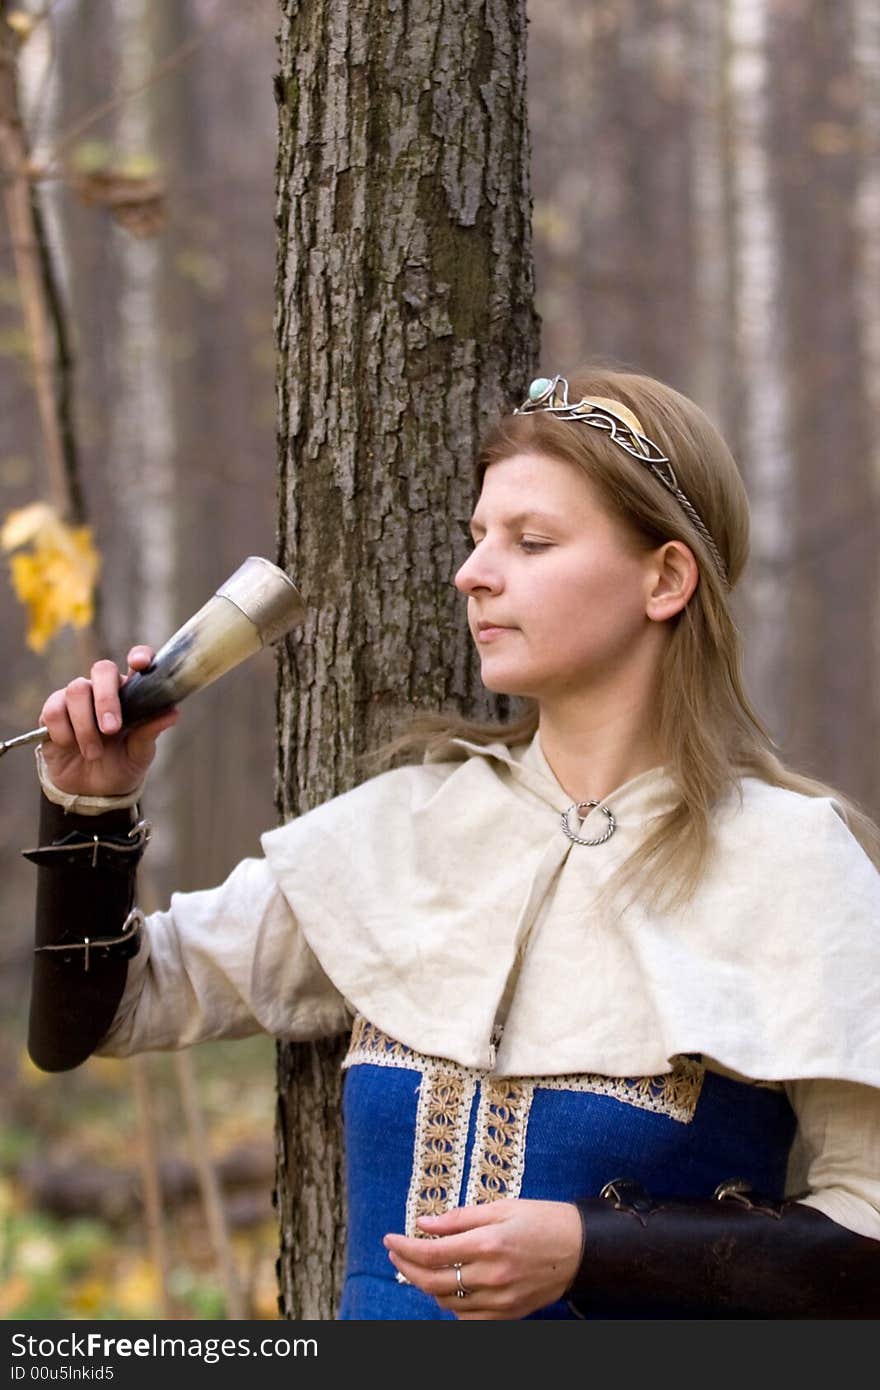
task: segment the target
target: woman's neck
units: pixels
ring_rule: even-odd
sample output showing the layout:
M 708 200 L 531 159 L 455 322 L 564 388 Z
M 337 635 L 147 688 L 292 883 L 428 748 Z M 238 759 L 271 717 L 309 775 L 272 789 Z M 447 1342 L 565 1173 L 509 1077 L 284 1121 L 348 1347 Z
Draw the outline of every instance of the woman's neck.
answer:
M 582 703 L 540 705 L 539 734 L 542 751 L 558 782 L 574 801 L 602 800 L 613 791 L 639 774 L 661 765 L 664 760 L 654 728 L 653 702 L 635 700 L 628 704 L 617 701 L 607 707 L 586 706 Z

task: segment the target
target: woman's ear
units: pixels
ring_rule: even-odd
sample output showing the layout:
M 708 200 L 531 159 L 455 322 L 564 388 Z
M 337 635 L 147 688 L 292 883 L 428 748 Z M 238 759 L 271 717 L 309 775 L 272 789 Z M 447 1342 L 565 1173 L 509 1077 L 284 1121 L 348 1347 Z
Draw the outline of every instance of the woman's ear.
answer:
M 690 548 L 682 542 L 675 540 L 665 543 L 651 553 L 649 558 L 648 579 L 649 588 L 646 604 L 646 614 L 651 621 L 665 622 L 684 608 L 696 589 L 699 577 L 698 565 Z

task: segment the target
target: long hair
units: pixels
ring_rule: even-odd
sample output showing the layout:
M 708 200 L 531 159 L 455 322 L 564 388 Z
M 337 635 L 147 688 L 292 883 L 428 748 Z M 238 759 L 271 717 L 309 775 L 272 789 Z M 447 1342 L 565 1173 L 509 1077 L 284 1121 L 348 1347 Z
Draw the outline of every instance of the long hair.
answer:
M 669 457 L 680 487 L 704 522 L 727 568 L 727 582 L 683 507 L 652 473 L 600 430 L 575 421 L 559 420 L 544 410 L 504 416 L 485 436 L 476 461 L 477 490 L 488 467 L 516 453 L 538 453 L 574 464 L 583 471 L 611 515 L 620 520 L 646 549 L 674 539 L 686 543 L 698 561 L 699 583 L 687 606 L 671 620 L 660 672 L 657 733 L 665 764 L 680 794 L 675 806 L 654 821 L 645 838 L 618 872 L 615 888 L 627 885 L 651 905 L 671 909 L 686 902 L 699 884 L 712 850 L 712 809 L 748 775 L 807 796 L 835 798 L 852 833 L 880 868 L 880 830 L 854 802 L 831 787 L 785 767 L 744 689 L 741 640 L 731 608 L 730 594 L 744 571 L 749 551 L 749 506 L 744 484 L 728 445 L 703 411 L 686 396 L 649 376 L 593 364 L 569 376 L 570 400 L 597 396 L 619 401 L 637 415 L 644 433 Z M 454 714 L 424 714 L 377 753 L 384 763 L 439 752 L 450 737 L 463 737 L 482 745 L 499 741 L 511 747 L 527 742 L 538 728 L 538 705 L 528 702 L 524 716 L 506 723 L 469 720 Z

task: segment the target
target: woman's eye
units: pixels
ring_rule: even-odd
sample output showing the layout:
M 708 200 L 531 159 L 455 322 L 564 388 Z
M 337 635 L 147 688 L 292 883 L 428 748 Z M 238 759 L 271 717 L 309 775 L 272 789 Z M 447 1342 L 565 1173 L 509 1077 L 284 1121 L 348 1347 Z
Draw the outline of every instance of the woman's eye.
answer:
M 524 536 L 520 536 L 515 542 L 517 548 L 528 554 L 535 554 L 550 548 L 553 543 Z M 485 539 L 484 535 L 473 536 L 467 523 L 461 523 L 461 534 L 467 551 L 472 552 Z

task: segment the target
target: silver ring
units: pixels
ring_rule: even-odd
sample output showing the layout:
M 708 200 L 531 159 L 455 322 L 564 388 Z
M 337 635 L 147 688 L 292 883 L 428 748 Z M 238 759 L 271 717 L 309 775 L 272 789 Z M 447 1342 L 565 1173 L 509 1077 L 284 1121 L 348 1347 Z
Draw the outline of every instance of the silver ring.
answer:
M 457 1286 L 455 1290 L 455 1296 L 458 1298 L 465 1298 L 470 1295 L 472 1291 L 466 1288 L 463 1283 L 461 1277 L 462 1263 L 454 1263 L 453 1265 L 456 1275 L 456 1282 Z
M 615 831 L 616 827 L 616 820 L 612 812 L 601 802 L 594 800 L 577 803 L 572 803 L 561 815 L 562 827 L 564 832 L 571 841 L 578 844 L 588 846 L 594 846 L 602 844 L 609 840 Z M 608 820 L 608 828 L 602 836 L 594 839 L 586 839 L 575 834 L 571 829 L 569 823 L 569 816 L 572 811 L 581 812 L 595 807 L 599 808 Z

